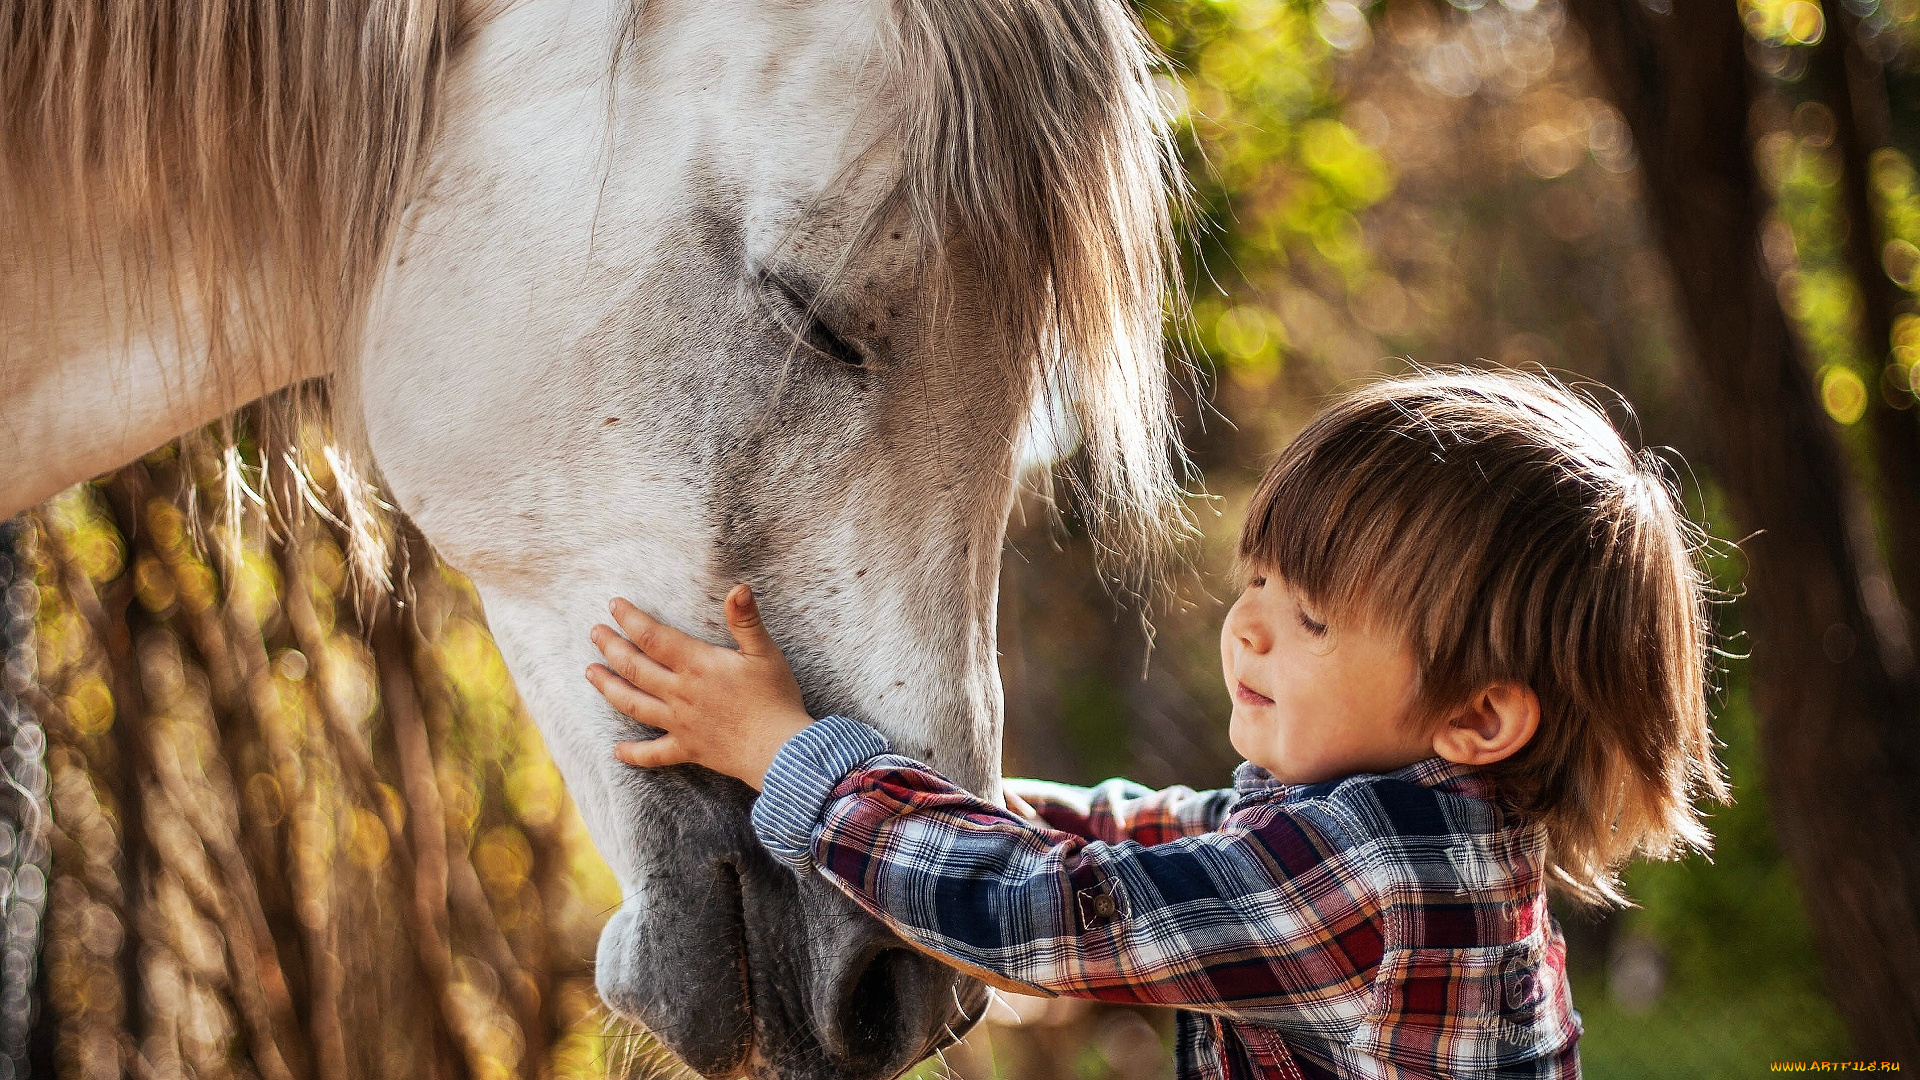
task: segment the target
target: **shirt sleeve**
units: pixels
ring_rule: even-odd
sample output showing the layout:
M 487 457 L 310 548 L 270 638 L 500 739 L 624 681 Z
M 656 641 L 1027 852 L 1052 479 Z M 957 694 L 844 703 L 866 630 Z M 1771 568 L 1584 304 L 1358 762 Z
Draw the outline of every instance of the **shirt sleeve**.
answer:
M 1084 838 L 1114 843 L 1130 840 L 1148 846 L 1220 829 L 1237 795 L 1232 788 L 1198 791 L 1182 786 L 1156 790 L 1117 777 L 1087 788 L 1041 780 L 1007 778 L 1004 787 L 1031 805 L 1049 827 Z
M 1370 985 L 1382 957 L 1381 901 L 1367 882 L 1368 849 L 1341 842 L 1346 831 L 1333 819 L 1267 801 L 1237 808 L 1216 831 L 1148 847 L 1131 841 L 1109 843 L 1031 824 L 970 794 L 909 759 L 883 753 L 853 760 L 879 737 L 853 742 L 857 724 L 818 722 L 781 749 L 753 815 L 765 846 L 802 872 L 816 869 L 914 945 L 1022 987 L 1113 1001 L 1186 1007 L 1326 1033 L 1347 1032 L 1368 1007 Z

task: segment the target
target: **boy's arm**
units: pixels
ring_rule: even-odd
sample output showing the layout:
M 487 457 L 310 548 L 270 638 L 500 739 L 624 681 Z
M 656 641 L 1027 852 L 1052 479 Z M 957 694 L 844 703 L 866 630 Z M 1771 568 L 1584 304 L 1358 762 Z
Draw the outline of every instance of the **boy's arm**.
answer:
M 1000 807 L 978 799 L 910 760 L 887 754 L 885 741 L 867 726 L 838 717 L 821 720 L 790 740 L 774 760 L 752 814 L 757 833 L 768 849 L 801 872 L 818 870 L 912 944 L 1002 987 L 1200 1009 L 1334 1031 L 1366 1014 L 1383 946 L 1380 902 L 1359 871 L 1368 852 L 1335 842 L 1312 821 L 1282 813 L 1260 814 L 1257 830 L 1229 822 L 1226 830 L 1147 848 L 1131 842 L 1109 844 L 1027 824 Z
M 879 733 L 852 720 L 808 718 L 794 676 L 761 622 L 749 589 L 737 585 L 725 602 L 726 619 L 740 649 L 720 649 L 665 626 L 622 600 L 610 608 L 622 631 L 599 625 L 590 634 L 608 663 L 590 666 L 586 675 L 618 711 L 662 734 L 614 748 L 620 760 L 641 767 L 696 762 L 763 789 L 752 814 L 762 843 L 801 872 L 816 868 L 913 944 L 1000 985 L 1249 1016 L 1339 1039 L 1366 1015 L 1383 950 L 1381 901 L 1366 884 L 1372 850 L 1338 844 L 1342 826 L 1268 803 L 1238 809 L 1222 830 L 1147 848 L 1132 842 L 1110 844 L 1026 824 L 999 805 L 987 804 L 906 758 L 892 757 Z
M 1218 829 L 1230 811 L 1237 794 L 1231 788 L 1197 792 L 1181 785 L 1157 791 L 1123 779 L 1110 779 L 1089 789 L 1041 780 L 1009 778 L 1004 781 L 1004 789 L 1031 807 L 1048 827 L 1078 836 L 1114 844 L 1129 840 L 1149 846 Z

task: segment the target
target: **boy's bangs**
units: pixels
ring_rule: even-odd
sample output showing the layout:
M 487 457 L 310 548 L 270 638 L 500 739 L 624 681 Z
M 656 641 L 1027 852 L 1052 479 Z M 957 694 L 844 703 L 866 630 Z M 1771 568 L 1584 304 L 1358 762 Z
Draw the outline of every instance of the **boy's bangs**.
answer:
M 1262 571 L 1276 573 L 1327 613 L 1405 634 L 1418 653 L 1425 654 L 1431 638 L 1426 628 L 1413 625 L 1415 613 L 1440 611 L 1458 605 L 1451 593 L 1465 584 L 1457 569 L 1479 553 L 1472 523 L 1462 520 L 1458 501 L 1442 491 L 1448 477 L 1436 468 L 1431 447 L 1424 452 L 1412 440 L 1363 437 L 1351 427 L 1346 433 L 1309 429 L 1289 449 L 1287 460 L 1269 474 L 1254 498 L 1239 549 L 1239 569 L 1243 577 Z

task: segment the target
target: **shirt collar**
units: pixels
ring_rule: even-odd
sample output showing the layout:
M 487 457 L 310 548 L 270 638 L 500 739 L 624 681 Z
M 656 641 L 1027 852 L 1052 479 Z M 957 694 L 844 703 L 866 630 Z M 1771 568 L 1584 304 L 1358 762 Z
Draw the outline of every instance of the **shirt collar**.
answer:
M 1473 766 L 1451 762 L 1437 755 L 1420 760 L 1383 775 L 1389 778 L 1468 797 L 1485 800 L 1491 798 L 1492 782 Z M 1235 789 L 1242 798 L 1257 794 L 1264 798 L 1285 803 L 1323 796 L 1351 777 L 1311 784 L 1287 784 L 1276 779 L 1267 770 L 1250 762 L 1244 762 L 1234 771 Z

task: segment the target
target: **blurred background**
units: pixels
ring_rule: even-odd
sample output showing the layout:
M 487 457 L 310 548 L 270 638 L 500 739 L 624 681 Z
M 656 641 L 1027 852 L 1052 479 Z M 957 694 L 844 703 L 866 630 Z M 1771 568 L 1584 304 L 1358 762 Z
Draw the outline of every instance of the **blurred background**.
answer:
M 1541 365 L 1594 388 L 1632 439 L 1665 450 L 1692 515 L 1709 530 L 1724 658 L 1714 712 L 1737 801 L 1711 810 L 1714 856 L 1630 868 L 1632 909 L 1603 914 L 1562 908 L 1589 1078 L 1746 1077 L 1782 1060 L 1920 1057 L 1920 702 L 1907 609 L 1920 599 L 1920 428 L 1913 408 L 1920 349 L 1920 2 L 1882 0 L 1147 0 L 1142 19 L 1174 63 L 1166 82 L 1193 186 L 1186 423 L 1202 537 L 1148 641 L 1140 610 L 1102 586 L 1079 524 L 1026 497 L 1009 538 L 1000 605 L 1010 774 L 1222 786 L 1233 766 L 1216 645 L 1241 507 L 1264 462 L 1332 390 L 1373 373 L 1427 364 Z M 367 620 L 328 501 L 285 464 L 324 440 L 259 446 L 243 416 L 231 432 L 170 447 L 1 527 L 0 890 L 5 906 L 0 1001 L 0 1077 L 573 1077 L 678 1075 L 651 1043 L 611 1021 L 592 991 L 592 946 L 618 898 L 516 698 L 469 589 L 411 536 L 395 546 L 407 604 Z M 914 1075 L 1029 1080 L 1171 1078 L 1171 1014 L 1004 996 L 973 1036 Z M 318 512 L 288 521 L 221 483 L 223 453 L 241 454 L 261 490 Z

